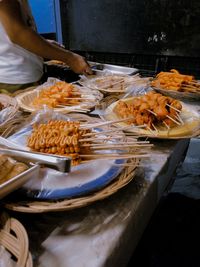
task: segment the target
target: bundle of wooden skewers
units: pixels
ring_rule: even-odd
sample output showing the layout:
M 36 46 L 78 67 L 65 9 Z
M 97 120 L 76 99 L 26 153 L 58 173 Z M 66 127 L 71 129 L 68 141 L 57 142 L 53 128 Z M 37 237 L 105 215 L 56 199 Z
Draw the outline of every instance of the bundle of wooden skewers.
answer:
M 130 118 L 126 123 L 132 124 L 139 125 L 151 131 L 153 130 L 158 131 L 158 127 L 165 127 L 168 131 L 171 127 L 183 125 L 184 123 L 180 115 L 182 108 L 181 102 L 170 97 L 167 97 L 153 91 L 149 91 L 146 95 L 139 97 L 134 98 L 131 103 L 126 103 L 126 99 L 125 101 L 119 100 L 113 111 L 121 118 Z
M 62 81 L 61 81 L 56 82 L 56 83 L 41 90 L 36 98 L 32 101 L 33 106 L 38 107 L 45 105 L 52 108 L 63 107 L 68 106 L 72 106 L 85 103 L 83 104 L 91 105 L 92 102 L 97 101 L 99 100 L 95 98 L 95 94 L 92 94 L 91 91 L 86 88 L 82 88 L 79 86 Z
M 141 78 L 138 73 L 135 75 L 130 76 L 126 75 L 105 75 L 100 77 L 89 79 L 85 78 L 80 80 L 79 83 L 90 88 L 102 91 L 109 93 L 114 93 L 112 92 L 119 93 L 124 93 L 127 89 L 130 86 L 135 84 L 136 83 L 144 83 L 144 81 L 147 82 L 147 79 Z
M 134 137 L 126 137 L 122 131 L 123 130 L 110 126 L 120 121 L 125 121 L 124 120 L 86 124 L 87 123 L 81 124 L 78 122 L 72 121 L 52 120 L 47 123 L 34 125 L 32 133 L 27 140 L 27 146 L 31 148 L 31 150 L 44 153 L 68 156 L 72 158 L 72 165 L 88 162 L 88 160 L 115 159 L 122 159 L 126 160 L 136 158 L 144 158 L 149 157 L 149 149 L 153 146 L 147 141 L 139 141 Z
M 176 91 L 193 93 L 200 94 L 200 83 L 196 80 L 195 80 L 194 76 L 190 75 L 188 75 L 180 74 L 177 70 L 173 69 L 169 71 L 171 72 L 162 72 L 158 73 L 156 77 L 151 83 L 152 86 L 155 87 L 163 89 L 168 90 Z

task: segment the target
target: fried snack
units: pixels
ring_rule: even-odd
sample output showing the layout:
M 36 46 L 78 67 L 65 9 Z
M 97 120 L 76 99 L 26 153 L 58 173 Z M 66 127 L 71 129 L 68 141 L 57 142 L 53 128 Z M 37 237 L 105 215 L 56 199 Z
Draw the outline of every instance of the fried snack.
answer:
M 118 101 L 117 105 L 115 106 L 114 111 L 120 118 L 130 118 L 128 122 L 129 124 L 142 125 L 148 127 L 146 128 L 154 129 L 154 125 L 163 124 L 167 125 L 170 127 L 177 125 L 175 122 L 180 120 L 177 117 L 177 111 L 182 111 L 182 106 L 180 102 L 170 97 L 167 97 L 153 91 L 152 91 L 141 97 L 135 98 L 132 103 L 129 104 L 122 101 Z
M 26 164 L 25 164 L 21 162 L 17 162 L 10 172 L 8 173 L 5 179 L 6 180 L 8 180 L 20 174 L 29 168 L 28 167 Z
M 153 87 L 157 87 L 163 89 L 177 91 L 182 91 L 184 92 L 194 90 L 200 87 L 199 83 L 195 80 L 194 76 L 180 74 L 177 70 L 173 69 L 169 71 L 171 72 L 162 72 L 158 73 L 155 79 L 155 80 L 152 81 L 151 84 Z
M 25 171 L 28 167 L 26 164 L 19 162 L 11 158 L 4 155 L 0 155 L 0 167 L 1 165 L 0 172 L 0 184 L 1 184 L 16 176 Z
M 49 107 L 53 108 L 66 105 L 75 105 L 80 103 L 81 94 L 79 92 L 75 91 L 74 90 L 74 85 L 67 83 L 63 81 L 59 81 L 61 82 L 56 82 L 54 85 L 50 86 L 45 89 L 41 90 L 38 97 L 37 97 L 33 100 L 32 104 L 37 107 L 41 107 L 42 105 L 46 105 Z
M 15 165 L 15 161 L 10 158 L 6 157 L 7 156 L 0 155 L 1 161 L 1 163 L 3 162 L 2 166 L 1 164 L 0 172 L 0 183 L 2 183 L 7 179 L 5 179 L 6 177 L 12 170 Z
M 79 154 L 81 149 L 79 140 L 81 139 L 83 134 L 90 132 L 90 130 L 80 130 L 80 123 L 78 122 L 62 121 L 58 120 L 56 121 L 50 121 L 46 124 L 34 125 L 32 134 L 28 139 L 27 144 L 32 150 L 44 153 L 61 155 L 69 157 L 68 156 L 72 158 L 72 165 L 76 165 L 80 163 L 80 158 Z

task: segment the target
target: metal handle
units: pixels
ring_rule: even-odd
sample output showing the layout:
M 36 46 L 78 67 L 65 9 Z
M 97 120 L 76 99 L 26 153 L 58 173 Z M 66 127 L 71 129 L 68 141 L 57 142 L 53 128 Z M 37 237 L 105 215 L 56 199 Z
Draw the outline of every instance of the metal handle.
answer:
M 62 172 L 70 172 L 71 163 L 71 159 L 70 157 L 60 156 L 48 155 L 43 153 L 31 152 L 22 150 L 10 149 L 4 148 L 0 148 L 0 153 L 2 153 L 9 156 L 17 157 L 23 159 L 28 159 L 38 164 L 43 164 L 50 167 Z

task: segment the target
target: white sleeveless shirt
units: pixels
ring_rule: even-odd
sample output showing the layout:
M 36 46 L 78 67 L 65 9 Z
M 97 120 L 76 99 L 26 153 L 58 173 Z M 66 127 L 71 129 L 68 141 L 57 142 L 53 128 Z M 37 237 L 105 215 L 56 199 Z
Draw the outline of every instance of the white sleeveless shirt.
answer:
M 34 54 L 11 42 L 1 22 L 0 23 L 0 83 L 15 84 L 24 84 L 39 81 L 43 73 L 43 59 Z M 27 0 L 18 0 L 20 3 L 22 11 L 26 24 L 36 30 L 35 24 L 28 5 Z

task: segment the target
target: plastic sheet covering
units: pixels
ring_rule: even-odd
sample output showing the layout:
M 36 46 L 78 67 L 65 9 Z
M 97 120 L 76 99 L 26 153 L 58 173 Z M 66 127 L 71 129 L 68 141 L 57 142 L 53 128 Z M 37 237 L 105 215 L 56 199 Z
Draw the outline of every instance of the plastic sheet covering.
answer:
M 45 199 L 57 199 L 68 198 L 81 195 L 87 194 L 95 190 L 97 190 L 103 187 L 111 181 L 122 171 L 123 167 L 115 165 L 123 162 L 120 160 L 102 160 L 100 165 L 98 160 L 97 160 L 72 167 L 72 168 L 70 173 L 63 173 L 53 169 L 44 167 L 40 169 L 39 175 L 33 179 L 29 180 L 23 187 L 20 192 L 24 192 L 28 196 L 32 198 Z M 18 132 L 13 135 L 9 137 L 9 142 L 10 141 L 21 146 L 21 149 L 27 149 L 26 142 L 27 144 L 27 138 L 31 133 L 33 124 L 38 123 L 45 123 L 51 120 L 71 120 L 68 116 L 58 113 L 53 112 L 53 110 L 48 109 L 44 109 L 39 112 L 32 117 Z

